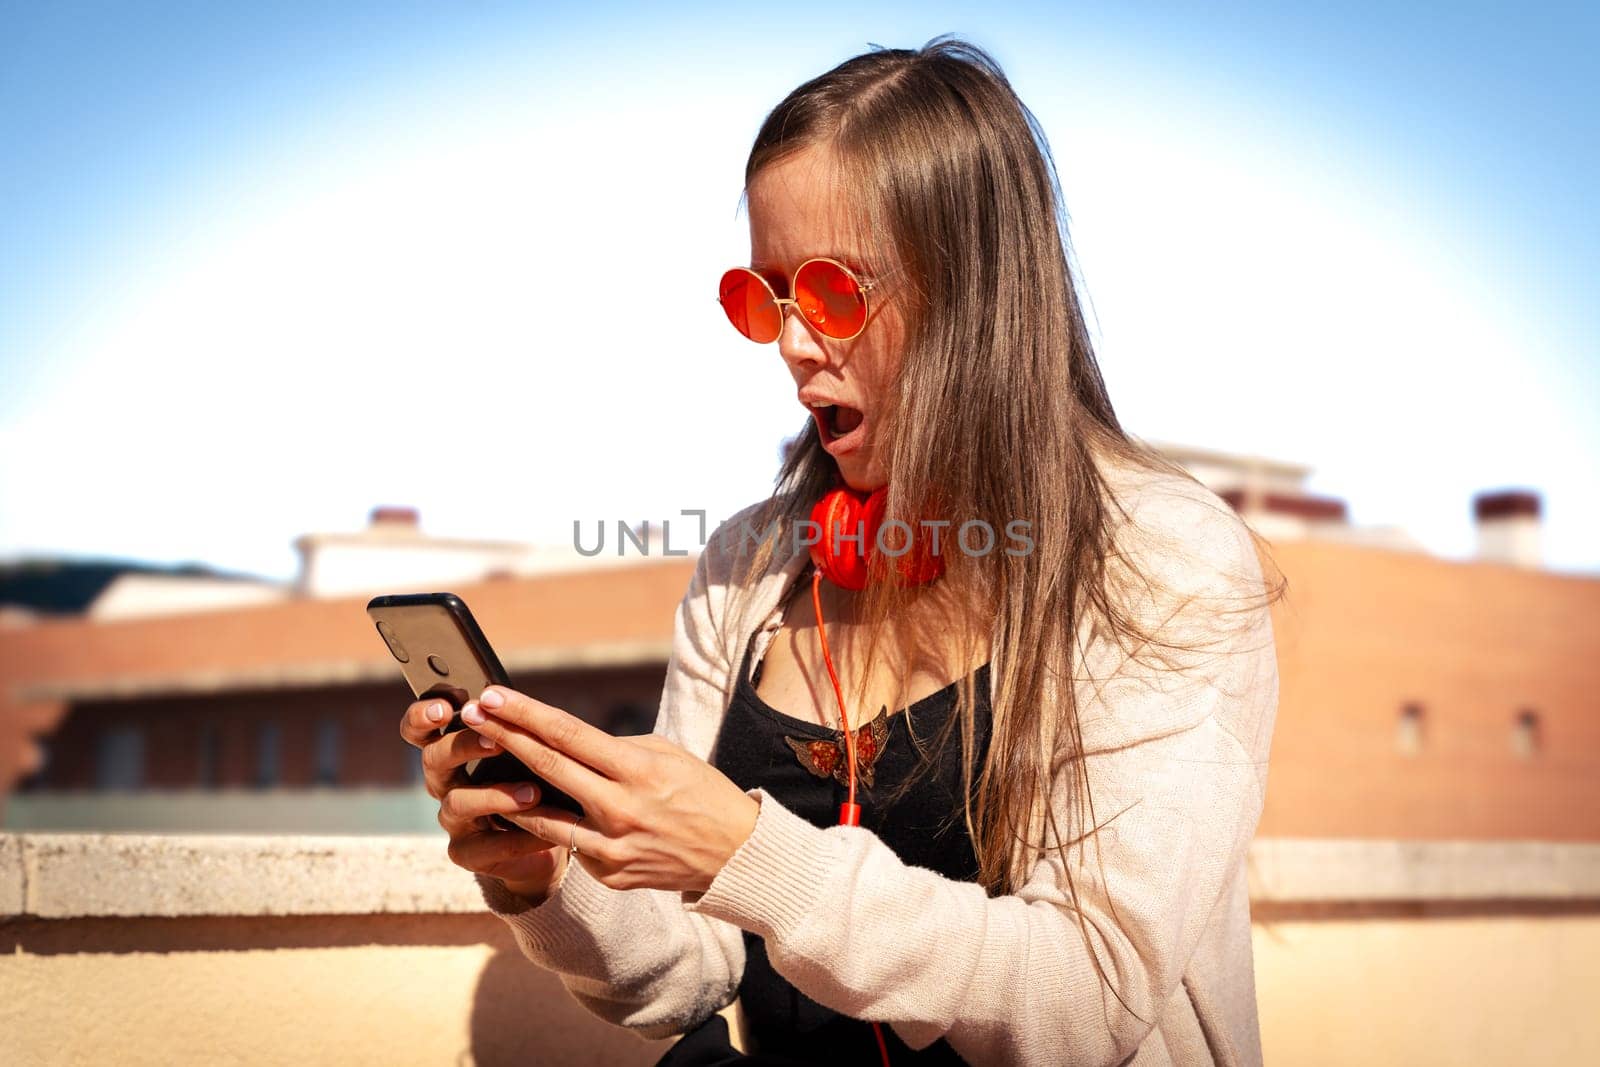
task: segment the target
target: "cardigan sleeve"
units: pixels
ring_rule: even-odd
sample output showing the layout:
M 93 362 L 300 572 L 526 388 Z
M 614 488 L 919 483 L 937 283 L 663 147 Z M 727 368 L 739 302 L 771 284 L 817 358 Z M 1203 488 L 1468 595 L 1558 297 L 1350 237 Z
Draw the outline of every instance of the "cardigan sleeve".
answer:
M 591 1014 L 654 1039 L 684 1032 L 734 1000 L 745 965 L 743 935 L 737 927 L 716 917 L 686 912 L 680 892 L 649 889 L 614 890 L 597 881 L 579 864 L 569 864 L 561 883 L 537 906 L 508 892 L 498 880 L 475 874 L 488 909 L 508 924 L 522 953 L 535 963 L 558 974 L 565 987 Z M 702 758 L 709 757 L 731 672 L 716 617 L 726 586 L 714 571 L 716 534 L 703 551 L 675 617 L 673 641 L 655 732 L 675 741 Z
M 757 788 L 760 810 L 754 831 L 689 911 L 726 920 L 761 935 L 775 968 L 811 999 L 854 1017 L 887 1022 L 914 1049 L 943 1038 L 970 1063 L 1117 1065 L 1136 1052 L 1179 984 L 1229 879 L 1242 876 L 1244 855 L 1260 814 L 1277 692 L 1276 662 L 1266 602 L 1231 626 L 1219 626 L 1217 597 L 1238 595 L 1239 585 L 1222 574 L 1255 576 L 1244 588 L 1259 594 L 1260 565 L 1242 524 L 1207 520 L 1189 507 L 1158 506 L 1166 531 L 1193 546 L 1209 538 L 1200 566 L 1169 565 L 1179 598 L 1135 604 L 1135 616 L 1174 643 L 1223 633 L 1205 652 L 1181 657 L 1182 675 L 1135 669 L 1126 659 L 1113 676 L 1074 681 L 1097 831 L 1068 848 L 1072 880 L 1055 850 L 1046 851 L 1014 894 L 991 898 L 982 887 L 904 864 L 873 832 L 857 826 L 815 827 Z M 1067 788 L 1059 785 L 1048 801 L 1060 825 L 1067 826 Z M 1129 1013 L 1103 984 L 1089 947 L 1136 1016 Z M 1163 569 L 1147 558 L 1143 573 Z

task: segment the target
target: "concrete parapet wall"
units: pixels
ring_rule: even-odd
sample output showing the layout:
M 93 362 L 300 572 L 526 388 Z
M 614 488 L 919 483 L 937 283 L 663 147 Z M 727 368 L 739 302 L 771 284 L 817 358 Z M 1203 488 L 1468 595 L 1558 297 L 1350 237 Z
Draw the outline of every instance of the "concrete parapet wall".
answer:
M 33 833 L 0 835 L 0 917 L 61 918 L 103 916 L 181 917 L 188 916 L 455 914 L 484 912 L 484 904 L 470 873 L 448 861 L 442 834 L 362 836 L 186 835 Z M 1600 845 L 1542 842 L 1434 842 L 1267 838 L 1252 844 L 1249 863 L 1252 903 L 1517 901 L 1600 902 Z
M 383 836 L 0 834 L 0 1063 L 253 1063 L 653 1064 L 668 1046 L 602 1023 L 582 1009 L 552 976 L 523 959 L 505 926 L 485 909 L 471 875 L 448 861 L 443 835 Z M 1600 994 L 1600 845 L 1523 842 L 1394 842 L 1259 839 L 1250 853 L 1258 1000 L 1268 1064 L 1600 1062 L 1600 1024 L 1589 1009 Z

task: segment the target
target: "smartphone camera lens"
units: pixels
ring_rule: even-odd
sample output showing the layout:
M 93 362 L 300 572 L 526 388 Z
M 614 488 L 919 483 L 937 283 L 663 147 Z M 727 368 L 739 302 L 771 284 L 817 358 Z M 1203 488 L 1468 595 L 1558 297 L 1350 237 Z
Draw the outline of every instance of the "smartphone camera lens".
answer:
M 392 630 L 385 622 L 379 621 L 376 625 L 379 633 L 386 643 L 397 660 L 402 663 L 409 663 L 409 654 L 403 645 L 395 635 Z
M 441 676 L 448 676 L 449 672 L 449 668 L 447 662 L 437 655 L 428 655 L 427 662 L 430 668 L 437 674 Z

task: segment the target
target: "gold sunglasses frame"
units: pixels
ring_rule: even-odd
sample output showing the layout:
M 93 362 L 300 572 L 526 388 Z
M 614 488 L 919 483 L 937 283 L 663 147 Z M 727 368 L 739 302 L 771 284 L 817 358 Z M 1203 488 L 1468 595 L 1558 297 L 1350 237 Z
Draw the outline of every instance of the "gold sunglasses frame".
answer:
M 803 321 L 831 340 L 848 341 L 858 337 L 865 329 L 871 314 L 871 305 L 867 296 L 878 284 L 872 279 L 863 277 L 843 263 L 829 257 L 812 257 L 797 266 L 789 279 L 789 289 L 793 293 L 799 273 L 812 263 L 825 263 L 836 267 L 853 280 L 861 293 L 863 310 L 861 327 L 847 337 L 834 337 L 808 318 L 796 299 L 778 297 L 770 282 L 762 275 L 749 267 L 741 266 L 730 267 L 722 273 L 723 278 L 732 270 L 744 271 L 759 281 L 779 308 L 780 317 L 779 332 L 771 341 L 758 341 L 738 328 L 727 315 L 727 308 L 720 293 L 715 299 L 730 324 L 742 336 L 753 343 L 764 344 L 776 343 L 781 337 L 786 314 L 782 305 L 789 304 L 795 306 Z

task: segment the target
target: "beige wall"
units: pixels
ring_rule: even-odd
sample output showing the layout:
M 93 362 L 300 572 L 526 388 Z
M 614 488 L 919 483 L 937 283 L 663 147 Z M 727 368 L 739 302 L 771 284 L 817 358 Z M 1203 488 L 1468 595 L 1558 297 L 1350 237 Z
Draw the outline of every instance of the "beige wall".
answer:
M 555 978 L 522 958 L 501 921 L 488 914 L 469 916 L 81 920 L 0 925 L 0 1062 L 17 1067 L 24 1064 L 383 1064 L 387 1065 L 524 1064 L 651 1064 L 669 1047 L 596 1021 L 573 1002 Z
M 1266 1064 L 1298 1065 L 1499 1065 L 1600 1063 L 1600 913 L 1574 915 L 1383 918 L 1256 923 L 1254 943 L 1263 1047 Z
M 0 834 L 0 1064 L 117 1063 L 650 1064 L 668 1047 L 599 1022 L 578 1006 L 554 979 L 521 956 L 503 923 L 487 911 L 469 875 L 443 858 L 435 838 Z M 1263 1042 L 1268 1064 L 1562 1064 L 1600 1061 L 1600 845 L 1267 841 L 1256 842 L 1251 855 L 1257 983 Z
M 374 918 L 37 921 L 0 926 L 0 1060 L 8 1064 L 342 1063 L 427 1064 L 650 1064 L 668 1047 L 592 1020 L 552 977 L 522 958 L 497 918 L 435 915 L 406 919 Z M 1600 916 L 1324 920 L 1258 924 L 1255 937 L 1259 1011 L 1268 1065 L 1574 1064 L 1600 1061 Z

